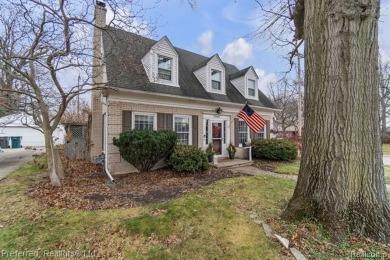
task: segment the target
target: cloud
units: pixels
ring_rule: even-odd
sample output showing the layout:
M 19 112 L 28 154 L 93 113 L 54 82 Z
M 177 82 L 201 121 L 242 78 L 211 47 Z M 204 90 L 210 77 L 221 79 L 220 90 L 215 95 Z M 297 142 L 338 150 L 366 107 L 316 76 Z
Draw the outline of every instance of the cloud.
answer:
M 274 83 L 278 80 L 277 76 L 273 73 L 269 73 L 267 74 L 263 69 L 257 68 L 255 70 L 256 72 L 259 77 L 259 82 L 258 86 L 261 91 L 266 94 L 267 93 L 269 92 L 268 88 L 270 83 Z
M 239 67 L 241 67 L 246 61 L 252 57 L 252 44 L 248 43 L 244 38 L 240 38 L 235 41 L 228 44 L 227 44 L 222 53 L 222 59 L 226 62 L 231 63 Z
M 212 44 L 213 32 L 209 30 L 208 30 L 199 35 L 197 39 L 197 43 L 198 47 L 200 50 L 201 54 L 205 55 L 209 54 L 212 49 Z

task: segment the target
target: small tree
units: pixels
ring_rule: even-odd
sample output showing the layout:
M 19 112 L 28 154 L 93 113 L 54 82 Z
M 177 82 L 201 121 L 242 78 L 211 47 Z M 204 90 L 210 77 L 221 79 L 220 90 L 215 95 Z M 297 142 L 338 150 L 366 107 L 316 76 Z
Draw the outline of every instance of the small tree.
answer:
M 91 85 L 99 75 L 93 74 L 94 67 L 101 67 L 104 62 L 104 57 L 97 55 L 101 51 L 93 48 L 92 40 L 94 31 L 97 26 L 94 22 L 94 1 L 84 0 L 55 1 L 3 0 L 0 4 L 0 95 L 4 97 L 11 95 L 16 95 L 17 104 L 16 108 L 20 108 L 27 114 L 33 117 L 36 125 L 40 127 L 44 134 L 51 184 L 55 186 L 61 186 L 64 178 L 64 172 L 61 160 L 52 138 L 52 133 L 57 127 L 69 103 L 77 96 L 91 90 Z M 113 0 L 105 0 L 106 6 L 112 10 L 114 15 L 111 24 L 135 30 L 139 27 L 145 27 L 143 16 L 144 12 L 142 6 L 137 1 Z M 106 87 L 103 81 L 100 85 L 94 86 L 95 91 Z M 102 26 L 98 30 L 106 29 Z M 0 113 L 5 113 L 3 108 Z
M 380 101 L 381 109 L 380 107 L 381 131 L 382 133 L 386 133 L 387 129 L 387 119 L 390 113 L 389 109 L 390 107 L 390 62 L 382 63 L 379 60 L 379 66 L 380 70 L 379 71 L 380 77 L 379 81 L 380 93 Z
M 287 127 L 293 127 L 298 130 L 298 99 L 297 92 L 295 86 L 289 83 L 287 78 L 283 79 L 274 84 L 269 84 L 269 97 L 276 105 L 279 109 L 281 110 L 275 113 L 275 123 L 278 128 L 280 127 L 283 134 L 285 134 Z
M 118 147 L 121 155 L 125 160 L 133 165 L 138 169 L 142 171 L 149 171 L 159 160 L 164 159 L 171 155 L 174 149 L 177 139 L 177 135 L 174 131 L 170 130 L 155 131 L 151 130 L 139 130 L 135 129 L 135 130 L 128 131 L 120 134 L 119 138 L 114 138 L 113 141 L 114 145 Z

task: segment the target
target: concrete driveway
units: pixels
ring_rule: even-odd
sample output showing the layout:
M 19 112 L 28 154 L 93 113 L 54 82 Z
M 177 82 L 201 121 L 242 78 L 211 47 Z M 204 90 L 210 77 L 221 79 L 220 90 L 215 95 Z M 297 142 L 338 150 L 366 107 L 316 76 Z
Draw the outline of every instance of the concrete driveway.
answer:
M 384 155 L 383 158 L 383 164 L 386 165 L 390 165 L 390 156 L 386 155 Z
M 0 152 L 0 180 L 6 177 L 8 174 L 17 169 L 23 164 L 29 161 L 33 160 L 32 154 L 38 154 L 42 153 L 45 149 L 30 150 L 26 150 L 23 148 L 18 148 L 16 149 L 3 149 L 3 152 Z

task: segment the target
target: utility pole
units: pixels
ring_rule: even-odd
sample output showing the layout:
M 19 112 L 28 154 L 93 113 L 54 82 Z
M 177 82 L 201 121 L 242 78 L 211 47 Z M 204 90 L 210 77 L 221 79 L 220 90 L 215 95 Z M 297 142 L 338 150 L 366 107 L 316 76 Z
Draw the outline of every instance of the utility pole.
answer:
M 302 135 L 302 112 L 301 114 L 302 108 L 301 93 L 301 89 L 302 81 L 301 76 L 300 59 L 300 55 L 297 49 L 297 60 L 298 58 L 297 65 L 297 72 L 298 78 L 297 82 L 298 90 L 298 136 L 301 137 Z

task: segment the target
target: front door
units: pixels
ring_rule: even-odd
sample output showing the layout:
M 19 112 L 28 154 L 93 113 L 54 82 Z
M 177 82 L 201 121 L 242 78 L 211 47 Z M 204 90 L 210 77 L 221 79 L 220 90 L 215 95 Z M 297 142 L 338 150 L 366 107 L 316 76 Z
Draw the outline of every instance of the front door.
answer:
M 208 143 L 212 143 L 214 151 L 216 156 L 226 156 L 226 140 L 227 134 L 226 132 L 227 122 L 226 120 L 218 119 L 211 119 L 206 121 L 208 121 L 207 129 L 208 127 Z
M 220 155 L 222 154 L 223 138 L 223 131 L 224 131 L 222 122 L 211 122 L 211 131 L 212 139 L 211 141 L 213 145 L 214 150 L 216 155 Z

